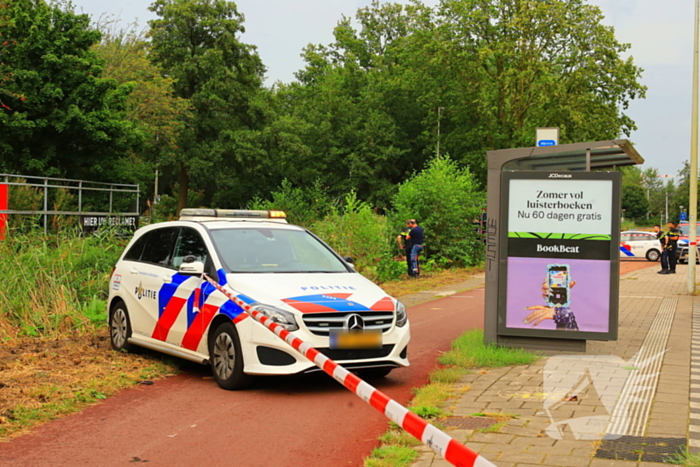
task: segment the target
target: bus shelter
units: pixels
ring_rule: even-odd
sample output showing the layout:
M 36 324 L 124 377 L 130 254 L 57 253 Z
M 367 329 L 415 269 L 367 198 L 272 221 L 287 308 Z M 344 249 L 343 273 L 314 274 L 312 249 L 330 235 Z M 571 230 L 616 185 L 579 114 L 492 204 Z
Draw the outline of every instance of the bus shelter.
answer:
M 621 173 L 615 168 L 644 163 L 643 159 L 627 139 L 487 151 L 488 175 L 486 242 L 486 287 L 484 331 L 486 342 L 502 346 L 575 351 L 585 351 L 586 340 L 616 340 L 618 328 L 619 286 L 619 245 L 621 213 Z

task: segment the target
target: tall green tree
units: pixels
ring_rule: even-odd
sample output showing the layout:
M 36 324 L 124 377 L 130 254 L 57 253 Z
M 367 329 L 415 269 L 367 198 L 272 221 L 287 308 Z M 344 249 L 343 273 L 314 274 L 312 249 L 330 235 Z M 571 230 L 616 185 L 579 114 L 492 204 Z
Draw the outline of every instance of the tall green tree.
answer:
M 115 80 L 119 85 L 127 84 L 133 87 L 126 103 L 126 118 L 132 123 L 141 143 L 131 151 L 119 164 L 118 170 L 122 180 L 140 184 L 143 192 L 152 193 L 151 188 L 154 184 L 154 170 L 159 170 L 160 184 L 159 193 L 172 194 L 168 188 L 174 184 L 177 175 L 175 154 L 178 148 L 177 140 L 189 116 L 188 101 L 173 94 L 173 79 L 164 75 L 149 59 L 150 43 L 147 39 L 146 32 L 134 24 L 121 28 L 118 23 L 107 22 L 99 27 L 103 35 L 101 41 L 94 48 L 96 55 L 104 61 L 104 77 Z
M 311 45 L 303 51 L 307 66 L 297 74 L 298 82 L 285 89 L 286 112 L 298 120 L 310 123 L 300 138 L 309 150 L 309 165 L 332 180 L 332 186 L 357 189 L 358 196 L 384 206 L 398 183 L 420 169 L 440 148 L 463 167 L 468 167 L 482 186 L 486 183 L 485 151 L 533 145 L 536 126 L 560 126 L 562 142 L 609 139 L 630 133 L 636 126 L 624 111 L 631 100 L 644 97 L 646 88 L 639 83 L 642 70 L 631 59 L 620 58 L 629 46 L 618 42 L 611 27 L 603 26 L 601 10 L 580 0 L 442 0 L 437 8 L 428 8 L 417 0 L 407 5 L 374 2 L 358 11 L 354 19 L 342 18 L 334 31 L 335 41 L 327 45 Z
M 660 213 L 664 210 L 665 202 L 665 187 L 662 178 L 660 177 L 658 169 L 650 167 L 642 170 L 641 174 L 642 186 L 646 191 L 649 202 L 649 213 L 652 218 L 660 218 Z
M 463 83 L 459 92 L 450 89 L 451 100 L 444 105 L 449 115 L 467 111 L 456 131 L 463 134 L 459 139 L 481 150 L 533 146 L 536 127 L 552 126 L 561 127 L 560 142 L 612 139 L 624 134 L 628 136 L 637 127 L 625 112 L 630 100 L 644 97 L 646 88 L 638 82 L 642 70 L 634 64 L 632 57 L 624 59 L 620 56 L 630 47 L 616 40 L 613 28 L 602 24 L 603 17 L 599 8 L 582 0 L 442 0 L 439 10 L 440 25 L 436 39 L 445 44 L 437 61 L 444 74 L 453 76 L 453 84 Z
M 423 122 L 430 113 L 429 107 L 419 101 L 424 85 L 414 78 L 406 43 L 426 9 L 417 5 L 380 4 L 375 1 L 371 6 L 358 10 L 355 21 L 343 16 L 334 31 L 335 42 L 326 46 L 310 45 L 303 51 L 307 66 L 296 74 L 298 82 L 280 88 L 276 95 L 287 104 L 281 108 L 282 114 L 298 122 L 300 139 L 309 152 L 295 173 L 300 176 L 322 177 L 336 196 L 354 188 L 359 197 L 383 209 L 388 208 L 397 185 L 422 168 L 432 151 L 420 137 L 424 127 Z
M 131 88 L 127 85 L 119 86 L 112 80 L 104 79 L 102 63 L 90 48 L 100 40 L 100 32 L 91 27 L 88 15 L 74 13 L 70 4 L 61 2 L 48 4 L 43 0 L 5 0 L 2 4 L 0 27 L 2 62 L 0 73 L 12 77 L 1 82 L 4 106 L 0 110 L 0 170 L 31 175 L 60 176 L 101 180 L 114 176 L 114 164 L 133 143 L 132 127 L 124 117 L 125 103 Z
M 645 191 L 641 185 L 623 185 L 622 190 L 622 198 L 621 203 L 625 218 L 638 219 L 644 219 L 648 213 L 649 203 L 645 195 Z
M 244 31 L 243 18 L 234 3 L 223 0 L 156 0 L 149 8 L 160 18 L 150 21 L 152 43 L 151 60 L 174 80 L 175 95 L 189 102 L 192 117 L 181 134 L 177 156 L 179 167 L 179 188 L 178 211 L 186 206 L 191 174 L 197 179 L 198 185 L 210 189 L 219 182 L 218 188 L 230 191 L 232 199 L 245 199 L 246 191 L 259 173 L 265 171 L 262 163 L 266 155 L 260 144 L 260 132 L 264 115 L 258 104 L 265 69 L 254 46 L 243 43 L 239 37 Z M 223 172 L 227 177 L 217 178 Z
M 669 219 L 678 221 L 682 205 L 684 211 L 689 212 L 690 178 L 690 166 L 688 161 L 684 161 L 683 167 L 678 173 L 678 177 L 673 178 L 669 177 L 666 183 L 666 189 L 664 195 L 668 193 L 669 207 Z M 700 187 L 698 187 L 698 194 L 700 194 Z

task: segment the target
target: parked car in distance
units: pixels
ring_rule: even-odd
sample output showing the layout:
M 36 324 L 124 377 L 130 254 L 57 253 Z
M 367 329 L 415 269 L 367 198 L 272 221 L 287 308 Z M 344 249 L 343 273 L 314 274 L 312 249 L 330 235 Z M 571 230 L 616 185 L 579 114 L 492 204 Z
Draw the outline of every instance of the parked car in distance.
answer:
M 655 234 L 651 232 L 639 231 L 623 231 L 620 235 L 620 258 L 645 258 L 649 261 L 658 261 L 661 253 L 661 245 Z
M 241 389 L 250 384 L 252 375 L 283 375 L 322 371 L 242 310 L 242 306 L 258 311 L 348 370 L 370 377 L 383 377 L 396 368 L 408 366 L 407 349 L 410 338 L 409 320 L 404 305 L 354 270 L 350 259 L 341 257 L 320 239 L 304 228 L 288 224 L 283 212 L 203 209 L 183 209 L 179 220 L 150 225 L 138 230 L 118 261 L 109 281 L 108 318 L 111 346 L 117 350 L 128 350 L 135 345 L 211 366 L 215 381 L 224 389 Z M 238 298 L 238 304 L 228 300 L 222 292 L 202 278 L 203 273 Z
M 685 265 L 688 261 L 688 253 L 689 249 L 687 243 L 683 245 L 678 245 L 676 256 L 677 256 L 677 262 Z M 698 250 L 696 245 L 696 264 L 700 263 L 700 250 Z

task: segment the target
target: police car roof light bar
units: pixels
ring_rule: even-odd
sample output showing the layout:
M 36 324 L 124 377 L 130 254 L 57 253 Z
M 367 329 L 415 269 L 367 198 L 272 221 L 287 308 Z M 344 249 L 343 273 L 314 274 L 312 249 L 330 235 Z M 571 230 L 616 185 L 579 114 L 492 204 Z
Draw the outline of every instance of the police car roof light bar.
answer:
M 247 218 L 270 219 L 282 219 L 286 218 L 286 213 L 282 211 L 248 210 L 214 209 L 190 208 L 180 210 L 180 217 L 212 217 L 225 219 L 228 218 Z

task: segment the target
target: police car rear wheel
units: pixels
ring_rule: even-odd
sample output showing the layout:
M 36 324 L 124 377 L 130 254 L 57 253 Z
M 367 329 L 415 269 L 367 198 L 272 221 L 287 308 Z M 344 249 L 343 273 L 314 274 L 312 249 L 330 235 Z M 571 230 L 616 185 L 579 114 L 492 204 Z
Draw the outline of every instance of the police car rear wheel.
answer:
M 659 260 L 660 256 L 660 254 L 658 250 L 652 249 L 646 253 L 646 259 L 649 261 L 655 262 Z
M 110 341 L 113 349 L 127 351 L 131 350 L 134 347 L 128 343 L 128 338 L 131 337 L 131 332 L 132 332 L 128 313 L 124 302 L 118 300 L 112 308 L 110 315 L 109 325 L 110 333 Z
M 212 369 L 213 375 L 219 386 L 225 389 L 231 390 L 244 388 L 250 385 L 251 377 L 243 372 L 243 361 L 240 344 L 235 326 L 232 322 L 223 322 L 215 331 L 212 339 L 210 343 L 210 362 Z

